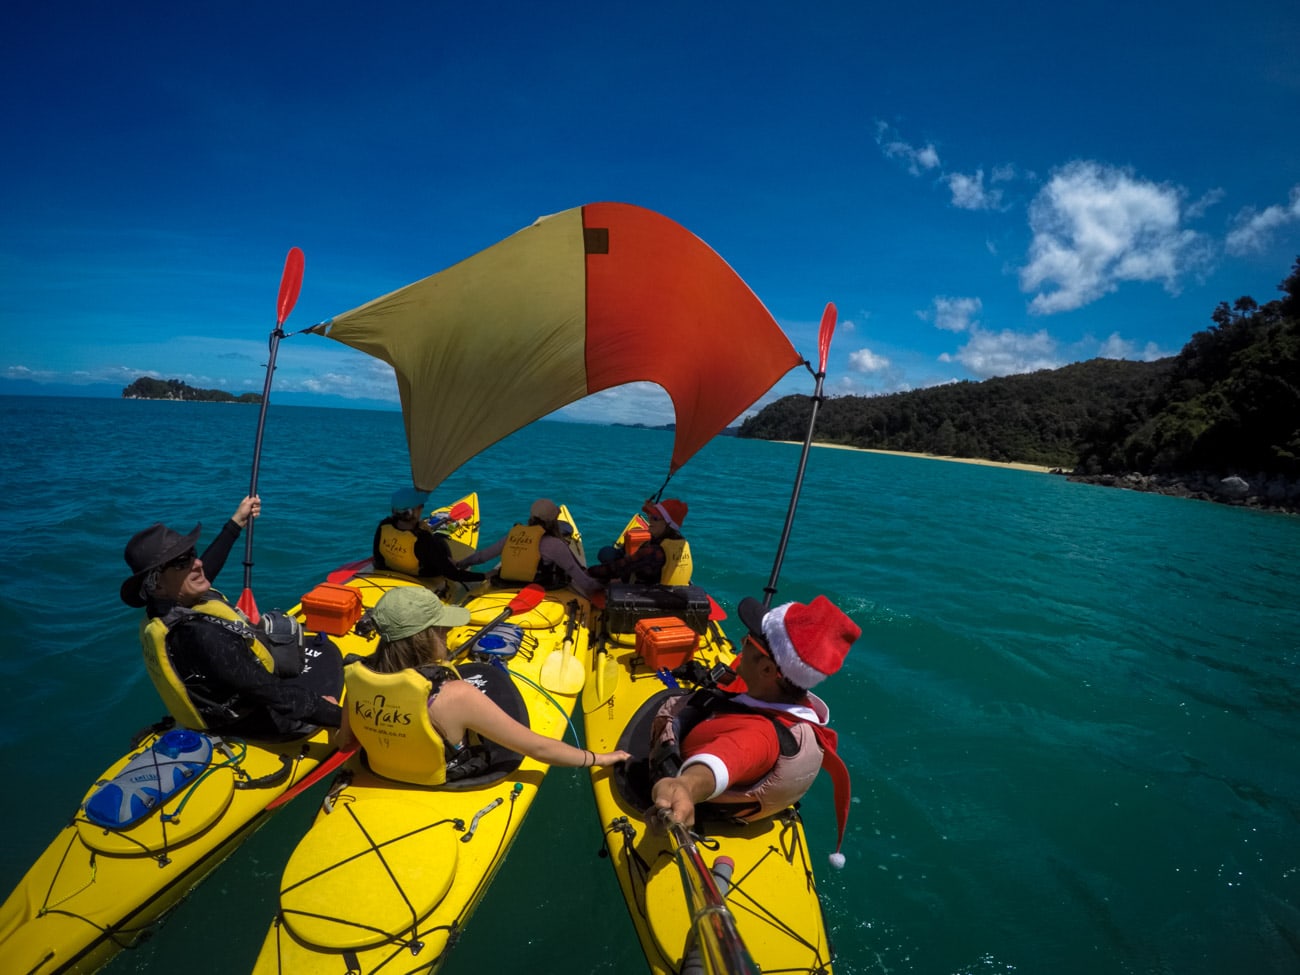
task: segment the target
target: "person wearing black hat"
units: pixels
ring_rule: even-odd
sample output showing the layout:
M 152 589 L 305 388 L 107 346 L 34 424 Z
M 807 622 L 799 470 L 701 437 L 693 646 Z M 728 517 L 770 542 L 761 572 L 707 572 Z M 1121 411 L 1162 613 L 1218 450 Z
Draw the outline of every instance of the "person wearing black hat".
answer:
M 656 716 L 652 732 L 652 798 L 656 811 L 687 826 L 694 824 L 697 803 L 709 802 L 725 808 L 735 819 L 752 820 L 783 810 L 805 794 L 823 767 L 832 775 L 840 839 L 830 861 L 838 868 L 845 860 L 840 852 L 850 799 L 848 770 L 836 752 L 837 736 L 828 726 L 829 709 L 810 689 L 838 670 L 861 629 L 823 595 L 806 604 L 790 602 L 767 611 L 755 598 L 742 599 L 737 612 L 748 631 L 735 665 L 739 680 L 729 686 L 732 692 L 708 691 L 669 699 Z
M 336 652 L 311 653 L 296 676 L 276 676 L 272 656 L 259 639 L 259 631 L 211 586 L 249 519 L 260 515 L 260 498 L 245 497 L 200 558 L 195 547 L 202 525 L 183 535 L 159 522 L 135 534 L 126 545 L 124 556 L 132 574 L 121 584 L 120 597 L 127 606 L 146 609 L 148 624 L 142 631 L 147 663 L 155 650 L 165 653 L 167 670 L 179 685 L 162 692 L 164 697 L 179 698 L 180 718 L 197 719 L 203 729 L 250 738 L 279 739 L 311 733 L 316 726 L 339 727 L 341 716 L 337 700 L 342 688 L 341 661 Z
M 402 488 L 393 493 L 390 504 L 392 514 L 377 525 L 373 541 L 373 564 L 376 569 L 396 571 L 423 578 L 440 577 L 469 584 L 483 581 L 483 574 L 459 568 L 453 560 L 447 538 L 431 530 L 421 517 L 426 495 L 414 488 Z

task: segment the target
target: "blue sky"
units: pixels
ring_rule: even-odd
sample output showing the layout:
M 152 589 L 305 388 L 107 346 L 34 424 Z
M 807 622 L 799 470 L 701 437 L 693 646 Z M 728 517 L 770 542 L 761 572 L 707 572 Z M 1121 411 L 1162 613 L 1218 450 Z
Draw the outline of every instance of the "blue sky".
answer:
M 1293 1 L 1080 3 L 669 3 L 303 4 L 8 4 L 0 15 L 3 152 L 0 156 L 0 392 L 111 392 L 144 374 L 234 391 L 260 390 L 280 271 L 290 245 L 307 255 L 302 296 L 286 328 L 304 328 L 456 262 L 549 213 L 601 199 L 637 203 L 671 216 L 710 244 L 748 281 L 805 357 L 816 357 L 815 329 L 827 300 L 841 312 L 826 385 L 831 394 L 885 392 L 1056 366 L 1100 355 L 1140 359 L 1172 354 L 1208 323 L 1216 303 L 1246 294 L 1268 302 L 1300 253 L 1300 6 Z M 336 405 L 396 402 L 389 368 L 319 336 L 296 336 L 282 343 L 272 400 Z M 665 422 L 672 408 L 658 389 L 629 388 L 568 408 L 568 417 Z M 812 390 L 802 370 L 779 384 L 776 393 Z

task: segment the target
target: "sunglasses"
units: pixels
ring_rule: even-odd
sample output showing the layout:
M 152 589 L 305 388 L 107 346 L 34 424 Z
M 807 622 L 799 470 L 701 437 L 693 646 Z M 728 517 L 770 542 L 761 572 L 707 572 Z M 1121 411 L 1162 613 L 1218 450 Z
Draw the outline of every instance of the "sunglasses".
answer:
M 191 548 L 186 552 L 161 565 L 161 571 L 176 570 L 184 570 L 188 571 L 193 565 L 197 558 L 197 553 L 195 549 Z

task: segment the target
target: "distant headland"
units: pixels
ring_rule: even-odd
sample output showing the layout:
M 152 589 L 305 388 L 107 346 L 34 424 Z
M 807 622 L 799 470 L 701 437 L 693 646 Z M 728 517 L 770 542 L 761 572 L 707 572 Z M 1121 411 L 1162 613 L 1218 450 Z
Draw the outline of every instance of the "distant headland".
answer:
M 201 389 L 190 386 L 176 379 L 162 380 L 145 377 L 140 377 L 122 390 L 122 397 L 128 399 L 141 399 L 183 401 L 241 403 L 260 404 L 262 397 L 256 393 L 246 393 L 236 396 L 226 391 L 211 389 Z

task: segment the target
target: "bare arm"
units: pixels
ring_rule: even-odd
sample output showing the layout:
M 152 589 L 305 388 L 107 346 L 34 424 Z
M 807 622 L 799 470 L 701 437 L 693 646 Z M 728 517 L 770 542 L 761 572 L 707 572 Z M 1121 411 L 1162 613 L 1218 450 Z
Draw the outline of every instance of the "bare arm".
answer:
M 694 825 L 696 804 L 709 798 L 716 792 L 716 782 L 713 772 L 706 764 L 690 764 L 676 777 L 662 778 L 653 785 L 652 794 L 655 807 L 666 811 L 672 819 L 688 827 Z
M 430 715 L 436 725 L 452 740 L 459 740 L 468 729 L 505 747 L 551 765 L 572 767 L 607 766 L 631 757 L 628 752 L 594 753 L 536 733 L 513 719 L 481 691 L 463 681 L 452 681 L 444 685 L 430 706 Z

